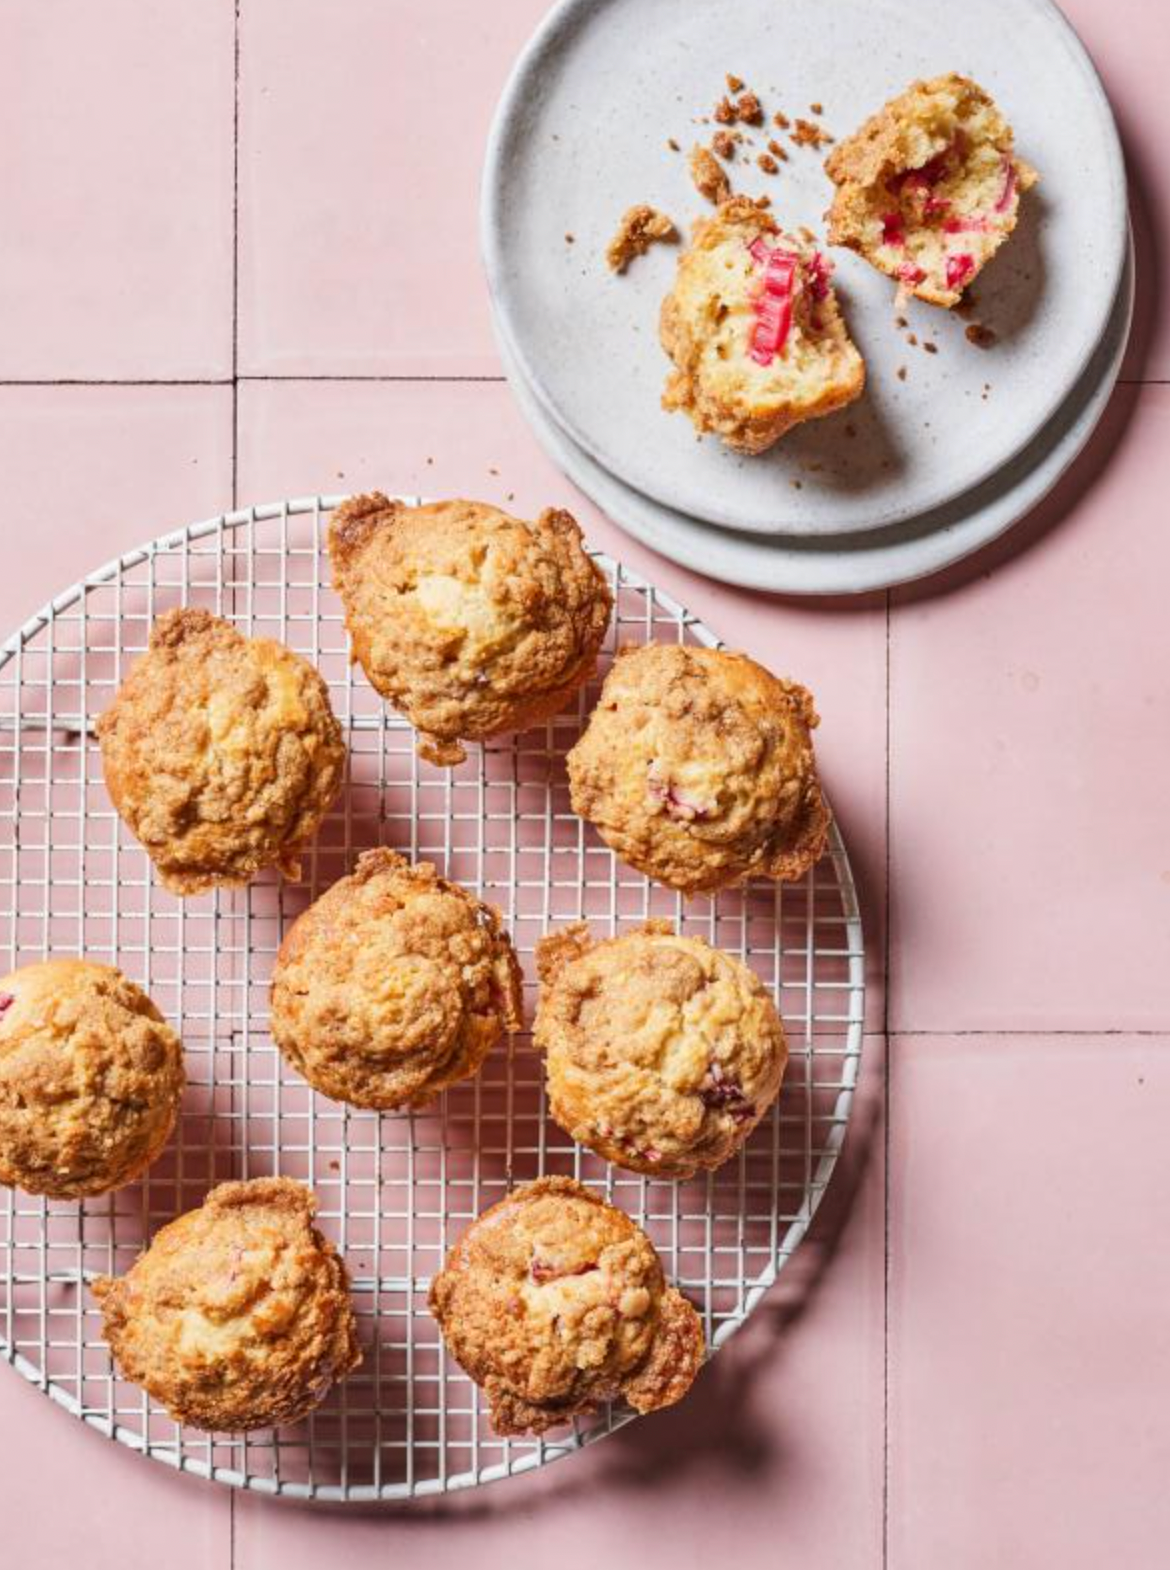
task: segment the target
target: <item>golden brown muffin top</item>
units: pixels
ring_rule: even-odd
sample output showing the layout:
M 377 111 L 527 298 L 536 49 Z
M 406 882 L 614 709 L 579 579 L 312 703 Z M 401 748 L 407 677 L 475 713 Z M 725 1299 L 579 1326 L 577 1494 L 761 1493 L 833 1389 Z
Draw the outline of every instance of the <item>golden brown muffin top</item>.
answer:
M 180 1040 L 145 993 L 116 969 L 77 958 L 59 958 L 24 966 L 0 980 L 0 1183 L 65 1200 L 103 1193 L 131 1182 L 156 1158 L 173 1129 L 185 1080 Z
M 545 1053 L 551 1114 L 571 1137 L 617 1165 L 653 1176 L 688 1178 L 698 1169 L 715 1169 L 738 1150 L 777 1096 L 788 1054 L 783 1027 L 769 993 L 747 965 L 698 938 L 678 935 L 667 921 L 650 921 L 638 930 L 595 943 L 582 923 L 542 939 L 536 953 L 542 988 L 535 1028 L 535 1045 Z
M 446 1086 L 475 1073 L 503 1032 L 521 1028 L 521 975 L 514 951 L 496 910 L 438 874 L 430 863 L 413 864 L 388 848 L 362 853 L 352 874 L 336 883 L 296 920 L 281 945 L 272 982 L 272 1033 L 283 1054 L 322 1093 L 354 1105 L 384 1109 L 424 1105 Z
M 666 1286 L 658 1256 L 646 1235 L 628 1216 L 570 1178 L 550 1177 L 522 1186 L 474 1221 L 453 1249 L 431 1288 L 430 1305 L 453 1355 L 488 1397 L 494 1429 L 501 1434 L 540 1433 L 619 1395 L 642 1413 L 675 1403 L 686 1393 L 703 1359 L 703 1336 L 698 1314 L 676 1289 Z
M 225 1183 L 212 1190 L 202 1205 L 163 1227 L 125 1277 L 96 1279 L 92 1289 L 102 1308 L 105 1337 L 123 1374 L 163 1403 L 176 1421 L 211 1431 L 237 1431 L 295 1422 L 318 1404 L 332 1383 L 344 1377 L 361 1360 L 346 1271 L 339 1254 L 312 1224 L 317 1200 L 306 1186 L 284 1177 Z
M 795 879 L 819 858 L 827 841 L 830 815 L 818 782 L 810 731 L 819 723 L 810 694 L 798 684 L 774 676 L 747 656 L 709 649 L 653 644 L 621 651 L 607 678 L 587 728 L 567 757 L 573 809 L 592 823 L 616 854 L 657 881 L 688 894 L 716 890 L 752 876 Z
M 584 551 L 579 527 L 568 512 L 546 509 L 533 524 L 524 522 L 492 507 L 465 499 L 411 507 L 376 493 L 349 499 L 334 512 L 328 537 L 335 585 L 344 605 L 354 653 L 375 689 L 402 711 L 418 729 L 420 754 L 438 764 L 456 764 L 464 759 L 463 741 L 526 728 L 557 713 L 593 672 L 612 608 L 612 597 L 601 573 Z
M 307 662 L 275 640 L 245 638 L 227 622 L 200 608 L 178 608 L 162 614 L 153 625 L 147 653 L 136 662 L 97 725 L 107 786 L 116 809 L 150 855 L 165 886 L 176 894 L 194 894 L 216 885 L 245 883 L 266 866 L 277 864 L 288 876 L 298 876 L 297 847 L 314 833 L 343 780 L 345 749 L 323 680 Z

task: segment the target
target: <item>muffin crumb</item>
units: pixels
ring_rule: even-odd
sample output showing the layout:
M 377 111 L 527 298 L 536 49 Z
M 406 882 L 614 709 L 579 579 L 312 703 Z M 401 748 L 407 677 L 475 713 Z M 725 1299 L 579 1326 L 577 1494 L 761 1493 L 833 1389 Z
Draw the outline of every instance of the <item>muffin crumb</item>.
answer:
M 742 122 L 751 125 L 760 125 L 763 120 L 763 114 L 759 99 L 754 93 L 749 91 L 742 94 L 737 100 L 735 106 L 736 117 Z
M 690 152 L 688 161 L 692 181 L 699 194 L 712 203 L 717 205 L 727 200 L 731 193 L 730 183 L 726 173 L 709 149 L 696 143 Z
M 675 225 L 669 217 L 646 204 L 638 204 L 628 209 L 623 215 L 618 228 L 606 251 L 606 259 L 611 271 L 622 274 L 633 259 L 646 253 L 654 242 L 672 242 L 678 237 Z
M 817 148 L 833 141 L 832 136 L 813 123 L 798 116 L 795 121 L 795 125 L 790 138 L 795 145 Z

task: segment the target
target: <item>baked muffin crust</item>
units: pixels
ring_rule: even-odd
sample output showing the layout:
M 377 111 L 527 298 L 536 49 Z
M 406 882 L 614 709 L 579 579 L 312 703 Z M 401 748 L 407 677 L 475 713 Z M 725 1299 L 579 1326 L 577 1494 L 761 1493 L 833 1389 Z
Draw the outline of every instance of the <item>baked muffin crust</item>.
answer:
M 334 512 L 328 537 L 335 586 L 343 602 L 354 655 L 377 691 L 405 714 L 418 731 L 419 754 L 438 765 L 455 765 L 466 757 L 464 742 L 530 727 L 558 713 L 592 674 L 613 607 L 603 576 L 585 552 L 577 523 L 566 511 L 546 510 L 531 524 L 473 500 L 450 500 L 412 508 L 376 492 L 349 499 Z
M 536 951 L 542 989 L 535 1027 L 535 1044 L 545 1055 L 550 1112 L 570 1137 L 617 1165 L 646 1175 L 683 1179 L 721 1165 L 741 1147 L 777 1096 L 788 1055 L 782 1022 L 764 986 L 746 964 L 697 938 L 678 935 L 667 921 L 650 921 L 638 930 L 594 942 L 583 923 L 542 939 Z
M 641 1413 L 673 1404 L 687 1392 L 702 1362 L 704 1342 L 699 1314 L 677 1290 L 666 1285 L 658 1256 L 646 1235 L 628 1216 L 570 1178 L 548 1177 L 520 1187 L 470 1225 L 431 1284 L 430 1305 L 451 1353 L 487 1396 L 497 1434 L 539 1433 L 620 1396 Z
M 177 608 L 158 617 L 152 629 L 147 653 L 136 662 L 97 725 L 107 789 L 119 814 L 149 854 L 166 889 L 183 896 L 218 886 L 246 883 L 262 869 L 275 864 L 289 877 L 299 876 L 298 847 L 315 833 L 344 777 L 345 749 L 323 680 L 305 660 L 275 640 L 246 638 L 227 622 L 200 608 Z
M 278 955 L 272 982 L 272 1035 L 285 1057 L 317 1090 L 337 1100 L 383 1110 L 426 1105 L 444 1088 L 475 1073 L 503 1033 L 521 1028 L 521 975 L 515 954 L 498 912 L 455 883 L 439 877 L 431 863 L 413 864 L 388 848 L 361 854 L 353 873 L 333 885 L 290 927 Z
M 239 1431 L 295 1422 L 308 1413 L 360 1360 L 347 1273 L 339 1254 L 312 1224 L 317 1202 L 309 1189 L 286 1177 L 225 1183 L 212 1190 L 202 1205 L 163 1227 L 125 1277 L 97 1279 L 91 1287 L 102 1309 L 105 1338 L 122 1373 L 163 1404 L 176 1421 L 210 1431 Z
M 155 1160 L 173 1130 L 185 1081 L 180 1040 L 145 993 L 116 969 L 77 958 L 58 958 L 24 966 L 0 980 L 0 1183 L 62 1200 L 101 1194 L 132 1182 Z
M 810 693 L 796 683 L 778 678 L 744 655 L 702 648 L 653 644 L 621 651 L 609 673 L 587 728 L 567 757 L 573 810 L 595 826 L 613 852 L 654 880 L 686 894 L 715 891 L 756 875 L 788 881 L 799 877 L 823 854 L 831 817 L 819 785 L 811 736 L 818 719 Z

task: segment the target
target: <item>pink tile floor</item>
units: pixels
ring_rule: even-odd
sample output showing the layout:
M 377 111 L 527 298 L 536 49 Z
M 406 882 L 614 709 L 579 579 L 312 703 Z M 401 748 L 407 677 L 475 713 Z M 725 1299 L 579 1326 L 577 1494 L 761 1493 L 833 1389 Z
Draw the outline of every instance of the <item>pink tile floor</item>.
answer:
M 372 484 L 577 508 L 593 541 L 620 553 L 761 660 L 806 679 L 819 696 L 826 773 L 862 887 L 871 964 L 871 1031 L 861 1106 L 844 1162 L 808 1243 L 747 1330 L 706 1372 L 690 1401 L 552 1469 L 443 1504 L 353 1518 L 249 1498 L 164 1472 L 89 1432 L 0 1369 L 0 1563 L 264 1570 L 338 1562 L 582 1566 L 732 1562 L 897 1570 L 1161 1568 L 1170 1562 L 1170 1273 L 1166 1131 L 1170 1102 L 1170 655 L 1165 588 L 1170 572 L 1170 328 L 1159 279 L 1170 239 L 1170 110 L 1163 90 L 1170 9 L 1139 0 L 1072 0 L 1067 8 L 1102 68 L 1125 135 L 1139 254 L 1140 309 L 1123 383 L 1092 445 L 1053 497 L 1002 544 L 936 582 L 855 603 L 801 604 L 726 589 L 654 560 L 581 499 L 541 455 L 500 380 L 476 256 L 476 187 L 483 134 L 510 59 L 544 9 L 544 0 L 156 0 L 9 0 L 0 10 L 0 460 L 5 480 L 0 625 L 19 623 L 63 583 L 161 529 L 247 501 Z

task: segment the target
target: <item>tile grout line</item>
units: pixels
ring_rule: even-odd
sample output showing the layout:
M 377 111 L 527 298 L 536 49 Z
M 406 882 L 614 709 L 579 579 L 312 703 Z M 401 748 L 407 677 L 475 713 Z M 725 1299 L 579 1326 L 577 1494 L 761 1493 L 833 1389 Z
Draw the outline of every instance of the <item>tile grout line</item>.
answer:
M 890 1159 L 891 1145 L 891 1086 L 892 1056 L 890 1048 L 890 980 L 892 888 L 891 711 L 892 677 L 892 590 L 886 589 L 885 594 L 885 694 L 886 701 L 885 734 L 885 868 L 883 954 L 884 1104 L 883 1217 L 883 1369 L 882 1522 L 881 1553 L 883 1570 L 888 1570 L 889 1522 L 890 1315 L 891 1201 Z
M 240 77 L 240 0 L 234 0 L 233 47 L 233 113 L 232 262 L 232 317 L 231 321 L 232 365 L 232 410 L 231 493 L 233 509 L 238 507 L 239 406 L 239 167 Z
M 505 384 L 506 378 L 502 375 L 474 374 L 337 374 L 297 373 L 279 374 L 241 373 L 220 377 L 126 378 L 0 378 L 0 387 L 22 388 L 81 387 L 193 387 L 198 386 L 229 387 L 238 382 L 286 384 L 307 383 L 340 383 L 402 384 L 429 383 L 454 384 L 470 383 Z
M 478 384 L 505 385 L 508 379 L 502 374 L 474 373 L 239 373 L 235 368 L 237 347 L 233 341 L 233 375 L 220 377 L 9 377 L 0 377 L 0 388 L 103 387 L 186 387 L 201 386 L 226 387 L 241 383 L 276 384 L 316 383 L 361 384 Z M 1119 378 L 1115 386 L 1140 387 L 1170 386 L 1170 378 Z M 233 339 L 235 334 L 235 302 L 233 302 Z
M 231 324 L 232 360 L 231 437 L 231 500 L 233 509 L 238 508 L 239 409 L 239 157 L 240 93 L 240 0 L 234 0 L 233 13 L 233 152 L 232 217 L 232 291 Z M 236 1490 L 232 1487 L 229 1491 L 228 1550 L 227 1570 L 236 1570 Z
M 957 1028 L 939 1027 L 894 1029 L 889 1033 L 891 1039 L 916 1038 L 1006 1039 L 1087 1040 L 1102 1038 L 1170 1039 L 1170 1025 L 1162 1028 L 1152 1027 L 1052 1028 L 1037 1026 L 973 1028 Z

